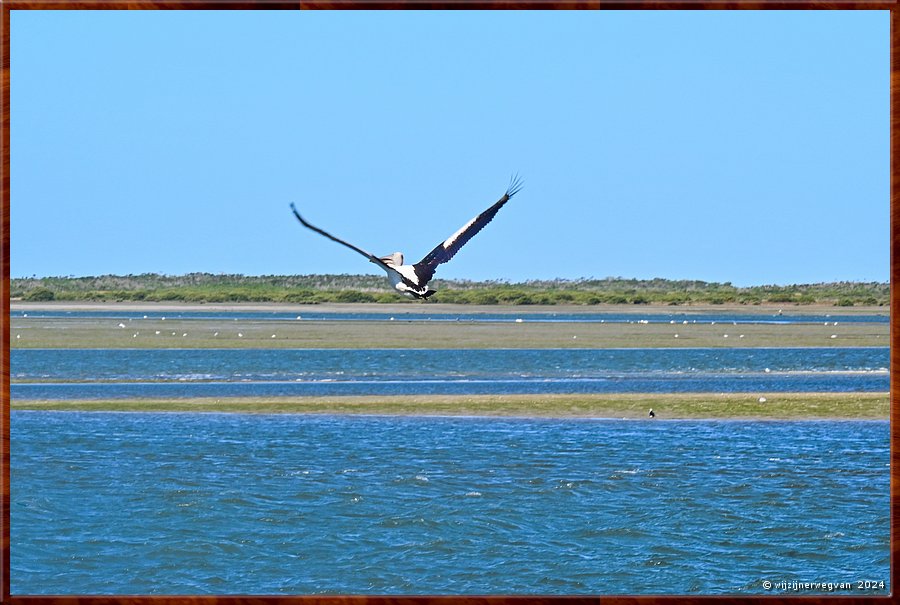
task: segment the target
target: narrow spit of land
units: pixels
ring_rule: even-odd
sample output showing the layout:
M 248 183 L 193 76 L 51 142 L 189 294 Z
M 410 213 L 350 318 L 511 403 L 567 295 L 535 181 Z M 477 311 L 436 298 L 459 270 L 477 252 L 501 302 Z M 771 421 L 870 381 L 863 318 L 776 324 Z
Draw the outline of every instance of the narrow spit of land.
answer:
M 799 420 L 884 420 L 888 418 L 889 393 L 782 393 L 767 395 L 762 402 L 757 394 L 695 393 L 680 394 L 515 395 L 470 395 L 305 397 L 146 399 L 56 401 L 14 400 L 10 406 L 15 410 L 153 412 L 182 412 L 332 414 L 407 415 L 560 418 L 622 418 L 655 421 L 670 419 Z M 652 407 L 657 416 L 650 420 L 648 413 Z
M 644 307 L 637 309 L 632 305 L 597 308 L 567 307 L 467 307 L 463 309 L 452 305 L 420 305 L 412 309 L 407 305 L 338 305 L 230 305 L 32 304 L 14 306 L 10 322 L 12 348 L 300 348 L 431 348 L 435 349 L 510 348 L 588 348 L 773 347 L 889 346 L 888 323 L 823 321 L 812 323 L 744 323 L 696 321 L 691 318 L 700 313 L 717 312 L 753 313 L 770 320 L 779 308 L 749 309 L 742 307 Z M 291 312 L 302 318 L 304 313 L 367 311 L 392 314 L 394 321 L 268 320 L 159 318 L 154 314 L 200 311 L 214 312 L 224 310 Z M 597 313 L 597 322 L 509 321 L 505 322 L 453 321 L 455 313 L 501 313 L 513 319 L 519 313 Z M 65 310 L 144 311 L 155 315 L 147 319 L 87 318 L 41 318 L 40 310 Z M 844 308 L 803 306 L 785 310 L 783 314 L 846 314 Z M 404 313 L 439 313 L 451 321 L 408 321 Z M 641 317 L 660 313 L 675 314 L 670 323 L 641 323 Z M 600 322 L 603 313 L 628 313 L 635 322 Z M 36 316 L 23 317 L 17 313 L 33 310 Z M 884 308 L 873 308 L 869 313 L 886 314 Z

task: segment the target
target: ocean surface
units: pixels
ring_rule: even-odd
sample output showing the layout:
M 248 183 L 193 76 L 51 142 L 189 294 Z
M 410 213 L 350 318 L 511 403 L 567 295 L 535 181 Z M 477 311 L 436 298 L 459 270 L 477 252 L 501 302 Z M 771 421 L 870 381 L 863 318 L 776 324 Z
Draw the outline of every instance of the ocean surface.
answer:
M 555 420 L 158 413 L 11 412 L 11 585 L 13 594 L 284 594 L 352 593 L 357 594 L 813 594 L 818 592 L 885 595 L 889 592 L 889 424 L 877 421 L 803 422 Z M 795 591 L 796 582 L 823 582 L 817 589 Z M 827 588 L 847 582 L 850 590 Z
M 73 350 L 12 349 L 10 363 L 13 399 L 88 399 L 93 398 L 237 396 L 459 394 L 662 392 L 829 392 L 889 391 L 889 347 L 826 348 L 666 349 L 415 350 L 267 350 L 263 349 Z
M 887 594 L 889 566 L 889 424 L 880 421 L 794 422 L 535 419 L 12 411 L 11 424 L 11 584 L 13 594 L 792 594 Z M 11 350 L 12 399 L 386 394 L 664 392 L 888 391 L 888 347 L 750 349 L 475 350 Z M 446 315 L 397 314 L 408 321 L 724 321 L 751 322 L 888 321 L 849 316 L 631 315 Z M 297 320 L 293 313 L 173 313 L 166 317 Z M 304 314 L 302 320 L 391 320 L 384 314 Z M 142 318 L 144 313 L 59 313 L 55 316 Z M 823 583 L 810 591 L 795 588 L 805 582 Z

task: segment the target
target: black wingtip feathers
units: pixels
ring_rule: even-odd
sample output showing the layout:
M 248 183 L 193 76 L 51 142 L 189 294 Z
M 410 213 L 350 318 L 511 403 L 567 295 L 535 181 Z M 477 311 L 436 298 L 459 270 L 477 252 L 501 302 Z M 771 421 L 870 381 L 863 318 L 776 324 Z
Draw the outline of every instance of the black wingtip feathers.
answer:
M 517 173 L 511 176 L 509 185 L 506 192 L 506 196 L 509 198 L 513 197 L 523 186 L 522 180 Z

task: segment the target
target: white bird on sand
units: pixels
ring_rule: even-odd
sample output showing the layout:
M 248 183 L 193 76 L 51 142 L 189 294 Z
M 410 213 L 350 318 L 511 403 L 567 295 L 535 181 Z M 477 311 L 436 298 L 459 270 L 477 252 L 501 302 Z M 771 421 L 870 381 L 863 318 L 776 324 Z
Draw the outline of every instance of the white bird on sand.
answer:
M 513 177 L 504 195 L 493 205 L 470 221 L 426 255 L 421 261 L 412 265 L 404 265 L 404 256 L 399 251 L 385 257 L 377 257 L 370 253 L 332 235 L 312 225 L 303 219 L 292 203 L 293 212 L 302 225 L 361 254 L 385 270 L 392 284 L 397 291 L 412 298 L 425 299 L 437 292 L 426 285 L 432 278 L 438 265 L 448 261 L 477 233 L 492 220 L 502 206 L 521 189 L 521 183 L 518 177 Z

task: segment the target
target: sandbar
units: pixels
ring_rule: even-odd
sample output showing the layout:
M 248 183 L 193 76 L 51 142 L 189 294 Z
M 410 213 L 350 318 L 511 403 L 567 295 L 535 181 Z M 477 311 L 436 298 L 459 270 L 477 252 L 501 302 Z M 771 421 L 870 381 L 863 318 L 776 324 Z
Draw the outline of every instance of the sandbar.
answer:
M 614 418 L 658 420 L 675 419 L 797 420 L 887 420 L 889 412 L 889 393 L 692 393 L 677 394 L 495 395 L 280 397 L 257 398 L 243 397 L 164 399 L 60 400 L 12 400 L 11 409 L 16 410 L 150 412 L 206 412 L 272 414 L 279 413 L 300 414 L 509 417 L 558 418 Z M 651 407 L 657 415 L 651 419 L 648 414 Z
M 861 314 L 861 308 L 796 306 L 782 310 L 784 315 L 820 313 L 824 321 L 797 323 L 743 323 L 700 321 L 691 317 L 702 312 L 759 314 L 761 321 L 779 317 L 769 308 L 715 305 L 688 307 L 630 305 L 585 307 L 491 306 L 405 304 L 287 305 L 272 304 L 220 305 L 182 305 L 139 303 L 31 303 L 13 305 L 10 342 L 12 348 L 131 348 L 138 349 L 259 348 L 282 349 L 347 348 L 392 349 L 405 348 L 460 349 L 590 348 L 823 347 L 889 346 L 889 324 L 885 322 L 832 322 L 825 315 Z M 158 314 L 197 311 L 250 311 L 289 312 L 292 319 L 189 319 L 170 317 L 162 320 Z M 40 317 L 41 309 L 146 312 L 149 318 Z M 349 321 L 302 318 L 312 310 L 319 312 L 359 312 L 376 311 L 394 318 L 366 321 Z M 515 320 L 517 315 L 572 312 L 596 314 L 598 320 L 586 322 Z M 486 313 L 509 315 L 510 321 L 485 322 L 460 319 L 456 315 Z M 447 321 L 411 321 L 404 313 L 440 313 Z M 678 314 L 668 322 L 643 323 L 641 318 L 661 313 Z M 634 320 L 602 322 L 604 313 L 628 313 Z M 887 315 L 886 308 L 869 308 L 869 314 Z

